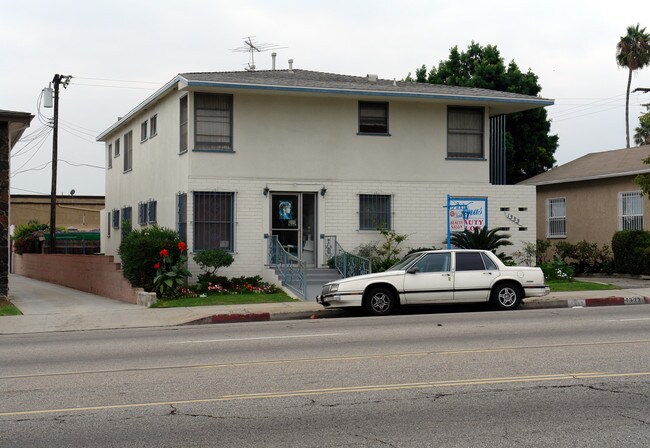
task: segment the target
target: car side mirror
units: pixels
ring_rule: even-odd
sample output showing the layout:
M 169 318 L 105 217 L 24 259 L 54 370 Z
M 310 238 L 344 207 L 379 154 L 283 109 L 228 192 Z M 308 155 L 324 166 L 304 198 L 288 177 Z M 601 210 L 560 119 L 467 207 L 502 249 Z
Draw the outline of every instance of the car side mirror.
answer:
M 415 274 L 419 272 L 421 272 L 420 271 L 419 267 L 415 266 L 417 267 L 413 267 L 408 270 L 407 273 L 411 274 Z

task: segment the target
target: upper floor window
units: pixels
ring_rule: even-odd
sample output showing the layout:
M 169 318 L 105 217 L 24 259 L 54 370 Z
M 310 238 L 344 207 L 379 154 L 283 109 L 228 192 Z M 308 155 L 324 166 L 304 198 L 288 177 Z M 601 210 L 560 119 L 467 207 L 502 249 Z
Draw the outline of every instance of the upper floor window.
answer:
M 643 230 L 643 196 L 641 191 L 635 191 L 631 192 L 618 192 L 618 230 Z
M 146 119 L 145 121 L 141 123 L 141 142 L 142 142 L 148 139 L 148 133 L 147 135 L 148 127 L 148 122 Z
M 553 198 L 546 201 L 546 234 L 547 238 L 562 238 L 566 237 L 566 207 L 565 198 Z
M 115 151 L 114 156 L 117 157 L 120 155 L 120 140 L 118 137 L 115 142 Z
M 188 150 L 188 97 L 187 95 L 180 99 L 179 105 L 180 109 L 180 127 L 179 132 L 180 130 L 179 152 L 183 153 Z
M 359 101 L 359 133 L 382 134 L 388 135 L 388 102 L 367 102 Z
M 153 136 L 157 135 L 157 113 L 150 118 L 150 137 L 155 137 Z
M 447 153 L 448 157 L 469 158 L 484 158 L 484 110 L 480 108 L 456 107 L 448 107 L 448 116 Z
M 113 144 L 108 144 L 107 155 L 107 169 L 111 169 L 112 167 L 112 157 L 113 159 L 112 152 Z
M 132 168 L 132 143 L 133 131 L 129 131 L 128 133 L 124 134 L 124 172 L 130 171 Z
M 360 230 L 377 230 L 378 228 L 385 229 L 391 229 L 391 195 L 377 195 L 361 194 L 359 206 L 359 226 Z
M 195 149 L 202 150 L 210 150 L 233 151 L 232 138 L 233 118 L 232 120 L 233 99 L 232 95 L 222 94 L 209 94 L 197 93 L 194 97 L 195 128 L 194 132 L 195 142 Z

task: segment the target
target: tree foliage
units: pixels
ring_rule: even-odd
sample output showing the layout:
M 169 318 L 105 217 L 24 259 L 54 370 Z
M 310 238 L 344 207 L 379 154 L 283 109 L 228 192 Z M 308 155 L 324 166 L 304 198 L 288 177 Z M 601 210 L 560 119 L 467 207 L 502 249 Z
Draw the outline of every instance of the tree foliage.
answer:
M 497 250 L 505 246 L 508 246 L 513 244 L 509 239 L 511 235 L 497 233 L 501 230 L 497 228 L 489 230 L 485 227 L 481 228 L 476 228 L 472 231 L 467 229 L 461 232 L 452 233 L 450 241 L 452 245 L 462 249 L 475 249 L 488 250 L 496 254 Z
M 647 106 L 647 112 L 639 116 L 639 126 L 635 129 L 635 133 L 634 138 L 636 144 L 640 146 L 650 144 L 650 105 Z
M 639 70 L 650 64 L 650 34 L 646 33 L 646 28 L 641 28 L 639 23 L 628 27 L 626 35 L 620 37 L 616 47 L 616 60 L 618 65 L 628 69 L 628 78 L 626 94 L 626 107 L 625 111 L 626 135 L 626 147 L 630 149 L 629 122 L 629 98 L 632 75 L 635 70 Z
M 650 174 L 640 174 L 635 177 L 634 182 L 641 187 L 643 193 L 650 196 Z M 650 165 L 650 156 L 642 160 L 644 164 Z
M 440 61 L 438 67 L 433 67 L 428 73 L 425 64 L 415 71 L 415 79 L 408 75 L 405 81 L 429 82 L 427 83 L 487 89 L 536 96 L 542 91 L 537 77 L 530 69 L 524 74 L 513 60 L 506 66 L 496 46 L 488 45 L 484 47 L 473 41 L 464 52 L 460 52 L 457 46 L 451 48 L 449 58 L 445 61 Z M 507 183 L 514 184 L 550 169 L 555 163 L 554 154 L 558 146 L 558 135 L 550 135 L 550 122 L 544 107 L 508 115 L 506 121 L 507 164 L 506 169 Z

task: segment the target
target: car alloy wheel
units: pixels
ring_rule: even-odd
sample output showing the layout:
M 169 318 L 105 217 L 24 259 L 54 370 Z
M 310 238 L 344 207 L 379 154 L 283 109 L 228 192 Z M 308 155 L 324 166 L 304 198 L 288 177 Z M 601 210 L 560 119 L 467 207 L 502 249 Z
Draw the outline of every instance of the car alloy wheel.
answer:
M 498 286 L 492 293 L 492 303 L 497 309 L 504 310 L 509 310 L 516 309 L 519 305 L 521 301 L 521 294 L 518 288 L 514 284 L 507 283 Z
M 372 290 L 366 303 L 366 307 L 370 314 L 377 315 L 385 315 L 391 312 L 395 305 L 395 300 L 392 293 L 385 288 L 379 288 Z

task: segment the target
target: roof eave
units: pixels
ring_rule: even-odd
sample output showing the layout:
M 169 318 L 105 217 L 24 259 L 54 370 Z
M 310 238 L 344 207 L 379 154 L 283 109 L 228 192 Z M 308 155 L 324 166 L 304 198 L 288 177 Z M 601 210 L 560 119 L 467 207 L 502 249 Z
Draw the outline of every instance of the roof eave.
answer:
M 104 141 L 105 138 L 131 118 L 166 94 L 178 84 L 187 84 L 187 80 L 180 75 L 178 75 L 163 86 L 120 119 L 110 127 L 101 133 L 96 139 L 96 141 Z
M 525 181 L 521 183 L 524 184 L 538 186 L 561 184 L 566 183 L 596 180 L 619 177 L 632 176 L 650 173 L 650 169 L 643 169 L 634 171 L 615 173 L 611 173 L 599 175 L 589 176 L 570 178 L 559 179 L 546 181 L 525 183 L 527 182 Z

